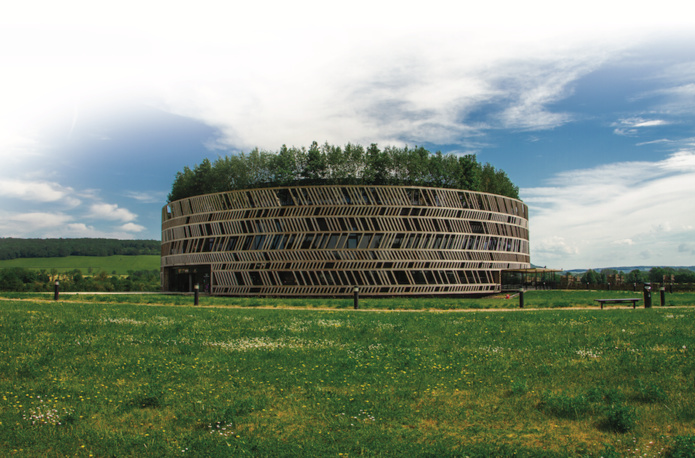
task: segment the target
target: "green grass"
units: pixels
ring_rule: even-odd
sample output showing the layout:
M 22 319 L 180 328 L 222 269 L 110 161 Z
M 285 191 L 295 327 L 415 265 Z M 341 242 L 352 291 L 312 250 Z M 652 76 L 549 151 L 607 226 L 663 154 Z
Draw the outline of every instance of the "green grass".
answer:
M 507 299 L 505 294 L 480 298 L 448 298 L 426 297 L 375 298 L 361 297 L 359 301 L 359 308 L 370 310 L 449 310 L 486 309 L 491 310 L 512 309 L 517 310 L 519 306 L 518 296 Z M 310 309 L 315 308 L 352 309 L 354 304 L 353 298 L 272 298 L 250 297 L 213 297 L 200 294 L 200 306 L 229 307 L 249 307 L 296 308 Z M 602 298 L 641 297 L 633 293 L 597 291 L 556 291 L 526 291 L 524 299 L 526 309 L 539 308 L 600 308 L 594 299 Z M 61 300 L 75 302 L 127 303 L 157 305 L 192 305 L 193 299 L 191 295 L 170 294 L 126 295 L 104 295 L 84 293 L 77 295 L 61 294 Z M 674 293 L 666 295 L 666 306 L 695 306 L 695 293 Z M 2 292 L 0 297 L 47 299 L 46 293 L 20 293 Z M 604 305 L 605 310 L 624 309 L 633 309 L 631 304 Z M 659 297 L 653 299 L 653 308 L 660 308 Z M 642 302 L 638 302 L 638 308 L 643 307 Z
M 1 300 L 0 311 L 0 455 L 51 456 L 525 456 L 689 456 L 695 442 L 695 365 L 692 360 L 695 308 L 556 310 L 463 313 L 209 308 L 182 306 L 147 306 L 131 303 L 80 303 Z
M 38 270 L 42 269 L 49 271 L 52 269 L 56 269 L 60 272 L 70 271 L 76 269 L 80 269 L 84 275 L 91 273 L 95 274 L 103 271 L 109 274 L 115 271 L 117 275 L 126 275 L 128 271 L 149 270 L 159 270 L 160 266 L 161 257 L 157 255 L 139 255 L 137 256 L 76 256 L 45 258 L 24 258 L 9 260 L 0 260 L 0 268 L 18 267 Z

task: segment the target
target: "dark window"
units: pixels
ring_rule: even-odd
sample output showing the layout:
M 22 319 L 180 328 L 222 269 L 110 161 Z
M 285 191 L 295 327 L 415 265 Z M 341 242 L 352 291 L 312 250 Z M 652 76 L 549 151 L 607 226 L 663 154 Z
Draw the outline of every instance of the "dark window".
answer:
M 325 239 L 328 239 L 328 236 L 325 237 L 321 234 L 316 234 L 314 238 L 314 241 L 312 247 L 314 249 L 318 249 L 322 248 L 325 243 Z
M 320 231 L 329 231 L 328 226 L 325 218 L 317 218 L 316 221 Z
M 258 250 L 262 248 L 265 240 L 265 235 L 259 235 L 255 237 L 252 247 L 253 250 Z
M 310 234 L 306 235 L 302 243 L 301 248 L 302 250 L 310 249 L 313 239 L 313 234 Z
M 481 222 L 473 221 L 469 224 L 471 224 L 471 232 L 476 234 L 480 234 L 485 233 L 483 225 Z
M 283 285 L 296 285 L 296 280 L 294 275 L 293 272 L 281 271 L 282 272 L 278 272 L 278 277 L 279 277 L 282 284 Z
M 345 247 L 349 249 L 353 249 L 357 248 L 359 240 L 359 234 L 352 233 L 354 234 L 349 234 L 347 242 L 347 247 Z
M 421 271 L 412 271 L 411 274 L 416 285 L 422 285 L 427 284 L 427 281 L 425 277 Z
M 258 286 L 262 286 L 263 284 L 260 273 L 259 272 L 251 271 L 253 272 L 249 272 L 249 276 L 251 279 L 252 285 Z
M 378 249 L 383 235 L 381 234 L 374 234 L 370 247 L 372 249 Z
M 393 249 L 396 249 L 401 248 L 402 242 L 403 242 L 404 234 L 400 233 L 395 235 L 394 240 L 392 246 Z
M 339 234 L 331 234 L 327 245 L 326 248 L 329 249 L 335 249 L 339 239 Z

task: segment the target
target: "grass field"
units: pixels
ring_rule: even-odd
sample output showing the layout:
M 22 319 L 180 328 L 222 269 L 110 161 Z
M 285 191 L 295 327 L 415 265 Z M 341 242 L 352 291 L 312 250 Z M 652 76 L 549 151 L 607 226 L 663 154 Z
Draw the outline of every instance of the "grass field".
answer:
M 389 298 L 360 298 L 359 305 L 360 309 L 379 310 L 455 310 L 478 309 L 515 309 L 519 307 L 519 296 L 511 296 L 508 300 L 504 294 L 479 298 L 441 298 L 437 297 Z M 200 294 L 200 306 L 230 307 L 317 308 L 345 309 L 353 307 L 353 298 L 272 298 L 250 297 L 213 297 Z M 524 295 L 525 308 L 599 308 L 598 304 L 593 300 L 601 298 L 623 298 L 642 297 L 640 293 L 609 291 L 583 291 L 551 290 L 553 291 L 527 291 Z M 168 295 L 164 294 L 132 295 L 106 295 L 81 293 L 76 295 L 62 295 L 61 300 L 73 302 L 125 303 L 155 305 L 193 305 L 192 295 Z M 695 306 L 695 293 L 675 293 L 666 295 L 666 306 Z M 46 299 L 46 293 L 20 293 L 2 292 L 0 298 L 27 298 Z M 631 304 L 606 305 L 607 309 L 631 308 Z M 653 295 L 652 301 L 654 308 L 661 305 L 658 293 Z M 637 306 L 644 306 L 641 301 Z
M 695 366 L 693 359 L 695 307 L 563 309 L 532 311 L 450 313 L 418 311 L 261 309 L 88 302 L 39 301 L 0 299 L 0 455 L 47 456 L 636 456 L 692 456 L 695 452 Z M 550 292 L 539 292 L 538 303 Z M 140 301 L 151 296 L 127 296 Z
M 117 275 L 126 275 L 128 271 L 149 270 L 159 270 L 160 267 L 161 257 L 157 255 L 141 255 L 137 256 L 76 256 L 45 258 L 24 258 L 9 260 L 0 260 L 0 268 L 18 267 L 38 270 L 43 269 L 47 271 L 55 269 L 61 272 L 70 271 L 76 269 L 81 270 L 86 275 L 91 273 L 96 274 L 103 271 L 111 275 L 114 271 Z

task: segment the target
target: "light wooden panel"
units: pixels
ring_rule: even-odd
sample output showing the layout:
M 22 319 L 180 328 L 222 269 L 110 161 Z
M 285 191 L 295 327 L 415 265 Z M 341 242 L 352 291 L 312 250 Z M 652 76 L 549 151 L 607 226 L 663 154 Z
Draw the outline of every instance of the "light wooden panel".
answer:
M 521 201 L 497 195 L 450 189 L 386 186 L 299 186 L 294 187 L 253 189 L 197 196 L 168 204 L 162 211 L 162 248 L 163 290 L 169 290 L 169 281 L 178 269 L 200 267 L 210 270 L 209 289 L 212 294 L 228 295 L 299 296 L 349 296 L 357 285 L 362 295 L 382 296 L 405 295 L 458 295 L 493 293 L 500 290 L 500 271 L 530 267 L 529 252 L 528 208 Z

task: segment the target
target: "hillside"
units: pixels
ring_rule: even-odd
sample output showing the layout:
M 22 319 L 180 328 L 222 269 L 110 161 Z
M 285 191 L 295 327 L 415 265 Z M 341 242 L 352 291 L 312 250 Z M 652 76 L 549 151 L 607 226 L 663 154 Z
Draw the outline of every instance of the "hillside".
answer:
M 28 258 L 57 258 L 71 256 L 110 256 L 161 255 L 161 243 L 156 240 L 126 240 L 86 238 L 64 239 L 36 239 L 0 238 L 0 260 L 4 260 Z
M 44 258 L 26 258 L 7 260 L 0 260 L 0 269 L 11 268 L 19 268 L 50 272 L 54 269 L 58 272 L 70 272 L 76 269 L 80 270 L 84 276 L 104 272 L 117 275 L 126 275 L 131 271 L 142 271 L 159 270 L 161 258 L 159 255 L 137 255 L 131 256 L 117 255 L 115 256 L 75 256 Z

